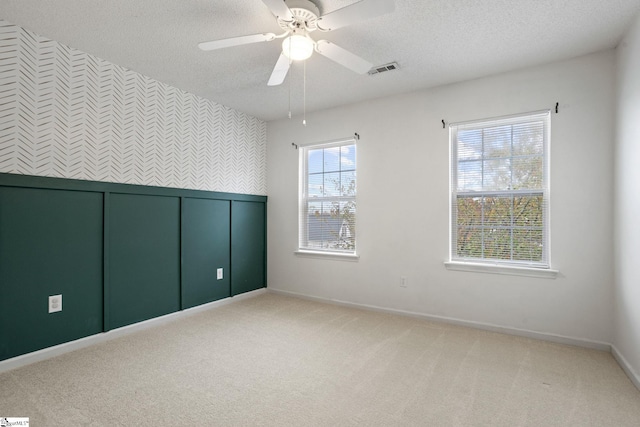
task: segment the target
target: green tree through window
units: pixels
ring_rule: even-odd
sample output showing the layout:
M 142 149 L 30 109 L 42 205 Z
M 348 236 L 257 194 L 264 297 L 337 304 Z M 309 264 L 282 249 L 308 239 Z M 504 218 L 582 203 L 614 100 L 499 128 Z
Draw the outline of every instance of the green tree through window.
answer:
M 548 268 L 548 192 L 547 163 L 549 120 L 549 113 L 541 113 L 502 119 L 482 121 L 451 126 L 452 231 L 451 259 L 461 261 L 524 264 Z

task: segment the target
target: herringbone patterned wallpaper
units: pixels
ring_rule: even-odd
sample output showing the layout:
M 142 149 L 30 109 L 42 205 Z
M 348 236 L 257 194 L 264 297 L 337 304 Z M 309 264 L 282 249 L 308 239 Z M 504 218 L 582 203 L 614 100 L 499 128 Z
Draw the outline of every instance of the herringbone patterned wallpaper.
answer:
M 266 123 L 245 114 L 169 86 L 132 71 L 42 37 L 0 19 L 0 172 L 147 185 L 262 195 L 266 195 Z

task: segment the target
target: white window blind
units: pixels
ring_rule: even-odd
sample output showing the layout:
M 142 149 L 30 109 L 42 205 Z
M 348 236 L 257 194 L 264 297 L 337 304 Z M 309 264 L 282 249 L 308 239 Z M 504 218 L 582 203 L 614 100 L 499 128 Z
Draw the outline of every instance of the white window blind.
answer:
M 303 146 L 300 149 L 300 195 L 299 218 L 299 249 L 306 250 L 355 254 L 356 247 L 356 143 L 353 138 L 344 140 Z
M 451 260 L 456 261 L 516 265 L 532 267 L 549 268 L 549 181 L 548 177 L 549 111 L 509 117 L 450 125 L 451 160 Z

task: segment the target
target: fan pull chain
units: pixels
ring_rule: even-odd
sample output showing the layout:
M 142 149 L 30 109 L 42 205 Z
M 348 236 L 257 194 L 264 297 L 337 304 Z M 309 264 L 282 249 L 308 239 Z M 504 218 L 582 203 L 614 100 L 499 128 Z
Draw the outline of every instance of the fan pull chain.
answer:
M 291 75 L 288 80 L 289 80 L 288 84 L 289 88 L 289 95 L 288 93 L 289 98 L 288 103 L 289 103 L 288 108 L 288 118 L 290 119 L 292 118 L 291 107 L 291 82 L 292 80 Z
M 305 59 L 303 66 L 303 117 L 303 126 L 306 126 L 306 61 Z
M 289 79 L 289 91 L 288 110 L 288 118 L 290 119 L 292 118 L 291 107 L 291 97 L 292 79 L 291 72 L 288 81 Z M 293 62 L 290 58 L 291 58 L 291 42 L 289 45 L 289 65 L 290 69 Z

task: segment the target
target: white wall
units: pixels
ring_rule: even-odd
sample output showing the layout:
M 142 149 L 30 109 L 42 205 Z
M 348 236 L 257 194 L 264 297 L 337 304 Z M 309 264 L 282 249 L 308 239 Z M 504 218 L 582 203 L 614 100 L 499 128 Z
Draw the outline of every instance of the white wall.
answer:
M 616 184 L 615 203 L 616 244 L 615 251 L 615 264 L 616 270 L 614 337 L 613 342 L 616 349 L 625 360 L 638 384 L 640 384 L 640 272 L 640 194 L 640 17 L 639 15 L 618 49 L 618 85 L 617 132 L 615 180 Z
M 613 145 L 615 94 L 615 52 L 608 51 L 562 62 L 496 76 L 309 114 L 306 129 L 298 118 L 268 122 L 268 288 L 324 298 L 569 337 L 587 341 L 610 342 L 612 330 Z M 548 279 L 450 271 L 442 265 L 448 256 L 448 131 L 442 128 L 441 120 L 456 122 L 552 108 L 560 101 L 560 114 L 551 115 L 551 266 L 561 272 L 557 279 Z M 351 135 L 356 131 L 362 136 L 358 146 L 358 262 L 305 258 L 293 254 L 297 244 L 298 153 L 290 143 L 318 142 Z M 398 286 L 401 274 L 408 278 L 408 288 Z

